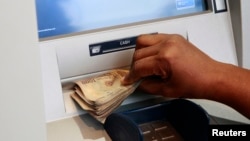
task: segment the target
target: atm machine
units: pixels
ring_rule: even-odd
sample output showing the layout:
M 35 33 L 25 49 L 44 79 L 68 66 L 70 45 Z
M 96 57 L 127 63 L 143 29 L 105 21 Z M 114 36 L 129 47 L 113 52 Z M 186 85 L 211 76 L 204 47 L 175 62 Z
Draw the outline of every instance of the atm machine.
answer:
M 63 1 L 57 0 L 52 1 L 36 0 L 36 6 L 39 40 L 39 44 L 42 67 L 42 73 L 48 141 L 85 140 L 110 140 L 107 134 L 103 129 L 102 125 L 93 119 L 72 100 L 69 95 L 71 91 L 72 82 L 79 79 L 83 79 L 103 73 L 111 69 L 122 68 L 130 66 L 135 44 L 136 37 L 142 34 L 153 34 L 157 33 L 180 34 L 213 58 L 219 61 L 238 65 L 235 43 L 231 19 L 230 8 L 227 0 L 147 0 L 127 0 L 123 2 L 115 0 L 98 1 L 70 0 Z M 188 99 L 202 107 L 211 115 L 232 120 L 250 123 L 247 119 L 231 108 L 223 104 L 207 100 L 198 100 Z M 135 92 L 124 101 L 121 106 L 129 106 L 153 99 L 160 98 L 151 95 L 138 93 Z

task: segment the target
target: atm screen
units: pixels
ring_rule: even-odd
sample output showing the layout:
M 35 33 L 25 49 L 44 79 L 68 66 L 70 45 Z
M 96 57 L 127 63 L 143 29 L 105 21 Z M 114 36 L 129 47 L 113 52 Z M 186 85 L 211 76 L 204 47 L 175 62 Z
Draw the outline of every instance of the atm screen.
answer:
M 38 30 L 39 38 L 44 38 L 77 33 L 113 27 L 117 27 L 144 22 L 149 22 L 182 15 L 192 14 L 203 11 L 207 10 L 206 0 L 124 0 L 58 0 L 36 0 L 36 5 L 38 26 Z

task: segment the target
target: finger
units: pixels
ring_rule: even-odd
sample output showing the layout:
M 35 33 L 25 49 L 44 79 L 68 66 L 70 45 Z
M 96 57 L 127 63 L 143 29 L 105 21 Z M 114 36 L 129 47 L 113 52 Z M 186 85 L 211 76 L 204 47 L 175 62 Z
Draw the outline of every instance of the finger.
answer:
M 123 81 L 123 84 L 132 84 L 132 83 L 137 81 L 145 77 L 150 76 L 155 76 L 155 75 L 159 76 L 164 79 L 168 77 L 170 74 L 170 69 L 168 64 L 162 64 L 162 63 L 158 61 L 157 56 L 149 56 L 151 57 L 144 58 L 140 60 L 134 62 L 134 64 L 132 64 L 132 68 L 130 70 L 129 74 L 126 76 L 125 77 Z
M 141 35 L 137 38 L 136 43 L 136 50 L 139 49 L 151 46 L 156 44 L 160 42 L 165 38 L 164 35 L 160 34 L 143 34 L 145 35 Z
M 141 83 L 139 87 L 142 90 L 148 93 L 158 95 L 162 95 L 163 93 L 163 91 L 162 91 L 165 84 L 164 83 L 161 79 L 158 78 L 158 79 L 150 77 L 149 78 L 145 78 Z
M 167 97 L 175 98 L 176 97 L 180 97 L 180 96 L 177 92 L 176 94 L 170 84 L 166 81 L 160 78 L 153 78 L 149 77 L 151 78 L 147 78 L 142 81 L 139 87 L 142 90 L 148 93 L 156 95 L 161 95 Z
M 144 58 L 151 56 L 153 56 L 157 54 L 158 54 L 160 46 L 156 45 L 157 46 L 152 46 L 145 48 L 140 48 L 142 49 L 135 50 L 133 57 L 133 61 L 136 61 L 141 59 Z
M 155 74 L 151 72 L 154 72 L 151 70 L 156 68 L 154 68 L 155 60 L 155 56 L 151 56 L 146 58 L 145 58 L 134 62 L 131 67 L 129 72 L 124 78 L 122 83 L 125 85 L 131 84 L 147 76 L 149 76 Z

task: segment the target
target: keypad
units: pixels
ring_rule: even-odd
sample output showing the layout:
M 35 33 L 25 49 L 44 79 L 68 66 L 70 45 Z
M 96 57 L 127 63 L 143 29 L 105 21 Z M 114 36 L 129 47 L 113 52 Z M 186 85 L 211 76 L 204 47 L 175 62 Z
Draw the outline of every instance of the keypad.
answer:
M 139 125 L 139 127 L 143 135 L 144 141 L 184 141 L 182 137 L 179 134 L 173 127 L 170 123 L 165 120 L 158 120 L 160 121 L 155 121 L 147 123 L 146 123 Z

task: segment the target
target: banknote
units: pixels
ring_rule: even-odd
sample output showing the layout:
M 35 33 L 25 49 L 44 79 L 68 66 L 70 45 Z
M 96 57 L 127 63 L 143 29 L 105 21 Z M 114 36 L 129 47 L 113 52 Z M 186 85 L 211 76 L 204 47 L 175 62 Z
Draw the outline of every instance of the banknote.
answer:
M 76 82 L 75 81 L 74 93 L 71 94 L 71 97 L 79 104 L 81 108 L 87 111 L 94 117 L 99 121 L 103 123 L 108 115 L 110 114 L 121 105 L 121 104 L 128 96 L 134 92 L 134 91 L 138 86 L 140 82 L 137 82 L 133 84 L 125 86 L 121 84 L 121 82 L 124 77 L 128 72 L 128 70 L 122 69 L 114 69 L 116 70 L 111 70 L 101 75 L 96 76 L 88 79 L 80 80 Z

